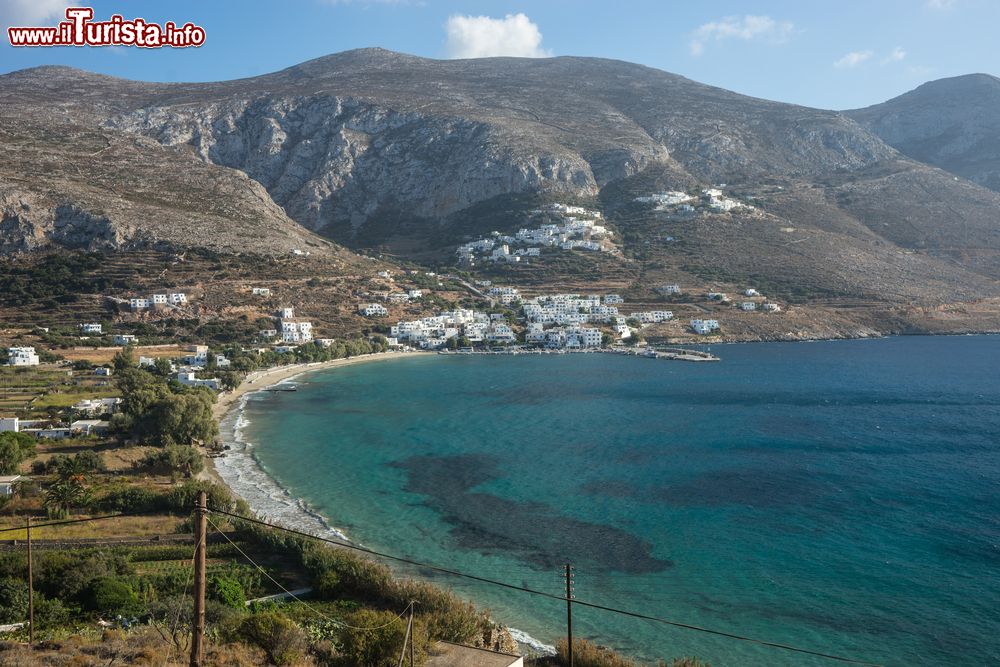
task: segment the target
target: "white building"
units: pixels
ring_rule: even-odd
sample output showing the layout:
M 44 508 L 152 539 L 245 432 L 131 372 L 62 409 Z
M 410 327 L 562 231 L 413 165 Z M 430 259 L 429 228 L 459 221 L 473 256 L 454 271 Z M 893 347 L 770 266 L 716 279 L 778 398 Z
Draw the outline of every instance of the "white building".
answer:
M 98 323 L 86 323 L 78 325 L 82 333 L 95 334 L 102 334 L 102 324 Z
M 87 415 L 98 416 L 104 414 L 113 414 L 119 409 L 122 399 L 118 397 L 110 397 L 112 398 L 85 399 L 78 402 L 72 406 L 73 410 Z
M 776 303 L 767 302 L 762 305 L 764 312 L 780 312 L 780 306 Z
M 113 368 L 104 366 L 100 367 L 94 368 L 95 375 L 107 377 L 113 375 Z
M 252 294 L 256 296 L 264 296 L 266 297 L 271 295 L 271 291 L 269 288 L 261 287 L 252 287 Z
M 113 344 L 123 346 L 132 345 L 137 342 L 137 338 L 135 335 L 127 334 L 116 334 L 113 339 Z
M 169 301 L 169 294 L 152 294 L 152 301 L 153 305 L 166 305 Z
M 294 319 L 294 307 L 283 307 L 280 312 L 279 317 L 281 319 Z
M 284 319 L 281 322 L 282 329 L 281 336 L 283 342 L 305 343 L 310 342 L 313 338 L 311 322 L 307 321 L 290 320 Z
M 748 301 L 746 302 L 742 302 L 740 305 L 741 310 L 749 312 L 756 310 L 756 303 Z
M 720 328 L 717 320 L 709 320 L 695 319 L 690 322 L 691 327 L 696 334 L 703 335 L 709 334 Z
M 360 308 L 360 313 L 367 317 L 383 317 L 388 315 L 389 313 L 388 309 L 383 305 L 375 303 L 370 303 Z
M 423 291 L 420 289 L 411 289 L 407 291 L 407 295 L 409 299 L 420 299 L 423 295 Z
M 8 497 L 13 495 L 17 485 L 21 479 L 21 475 L 10 475 L 0 476 L 0 497 Z
M 39 364 L 39 359 L 34 347 L 27 346 L 23 347 L 12 347 L 8 348 L 8 360 L 7 365 L 12 366 L 31 366 Z
M 221 385 L 219 378 L 201 379 L 197 378 L 195 372 L 191 371 L 183 371 L 178 374 L 178 382 L 183 385 L 188 386 L 203 386 L 218 391 Z
M 148 309 L 152 306 L 152 302 L 147 298 L 143 298 L 131 298 L 129 301 L 131 310 L 135 311 Z
M 258 332 L 259 337 L 266 339 L 274 338 L 277 337 L 278 333 L 276 329 L 265 329 Z
M 604 304 L 620 304 L 624 303 L 624 299 L 620 295 L 616 294 L 606 294 L 603 299 Z
M 15 432 L 19 432 L 19 418 L 15 417 L 10 418 L 0 418 L 0 432 L 8 431 Z
M 744 295 L 748 297 L 751 297 L 760 296 L 759 292 L 755 289 L 753 288 L 749 288 L 744 291 Z
M 183 305 L 187 303 L 187 297 L 185 293 L 170 293 L 169 296 L 169 303 L 176 305 Z

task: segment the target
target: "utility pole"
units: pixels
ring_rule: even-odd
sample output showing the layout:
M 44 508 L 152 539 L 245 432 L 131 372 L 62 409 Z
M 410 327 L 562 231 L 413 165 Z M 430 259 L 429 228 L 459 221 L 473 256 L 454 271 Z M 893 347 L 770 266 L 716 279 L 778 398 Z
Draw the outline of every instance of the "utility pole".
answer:
M 28 583 L 28 612 L 29 634 L 29 646 L 33 645 L 34 633 L 33 610 L 33 566 L 32 549 L 31 526 L 31 518 L 29 514 L 26 519 L 27 557 Z
M 567 655 L 569 667 L 574 667 L 573 648 L 572 615 L 573 583 L 573 568 L 568 562 L 565 566 L 566 597 L 567 607 Z
M 410 616 L 409 620 L 410 630 L 409 657 L 409 667 L 414 667 L 414 649 L 415 637 L 414 614 L 414 608 L 415 602 L 411 600 L 410 607 Z
M 194 611 L 190 663 L 190 667 L 203 667 L 205 619 L 206 569 L 206 528 L 207 499 L 206 492 L 201 491 L 194 512 L 194 529 L 195 547 L 194 570 Z
M 397 665 L 397 667 L 403 667 L 408 645 L 409 643 L 411 666 L 412 664 L 413 657 L 412 648 L 412 639 L 411 635 L 413 624 L 413 603 L 411 602 L 409 609 L 409 615 L 403 644 Z

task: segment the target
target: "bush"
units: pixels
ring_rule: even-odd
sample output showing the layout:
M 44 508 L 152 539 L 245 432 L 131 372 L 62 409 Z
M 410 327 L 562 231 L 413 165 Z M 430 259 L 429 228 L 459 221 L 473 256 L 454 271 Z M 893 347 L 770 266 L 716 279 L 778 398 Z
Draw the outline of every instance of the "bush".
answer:
M 235 578 L 216 575 L 211 578 L 208 583 L 208 593 L 209 597 L 226 606 L 236 609 L 244 609 L 246 605 L 246 594 L 242 585 Z
M 168 445 L 162 449 L 150 453 L 141 461 L 141 465 L 148 468 L 154 473 L 167 474 L 182 472 L 189 476 L 201 472 L 204 467 L 204 458 L 195 448 L 187 445 Z
M 43 629 L 53 628 L 66 625 L 70 622 L 71 612 L 58 598 L 48 598 L 40 595 L 36 595 L 34 603 L 34 618 L 35 624 L 38 628 Z
M 279 666 L 292 664 L 304 657 L 306 646 L 306 637 L 304 631 L 288 618 L 280 613 L 272 611 L 254 614 L 244 619 L 237 627 L 236 633 L 239 638 L 264 650 L 271 662 Z
M 93 582 L 84 597 L 86 607 L 90 610 L 112 616 L 116 615 L 129 616 L 139 613 L 143 610 L 137 595 L 127 583 L 119 579 L 111 577 L 102 577 Z
M 11 578 L 0 579 L 0 623 L 15 623 L 27 620 L 28 610 L 28 587 L 22 580 Z
M 599 646 L 585 639 L 574 639 L 573 643 L 574 663 L 576 667 L 638 667 L 637 663 L 624 657 L 605 647 Z M 557 648 L 557 656 L 560 665 L 568 665 L 567 653 L 568 649 L 568 641 L 564 638 L 559 641 Z
M 346 621 L 350 627 L 344 628 L 341 634 L 341 650 L 344 665 L 364 665 L 368 667 L 394 667 L 397 663 L 406 636 L 406 620 L 389 611 L 364 609 L 351 614 Z M 419 652 L 422 657 L 425 652 L 423 645 L 415 644 L 415 653 Z M 426 631 L 415 633 L 421 637 L 427 637 Z

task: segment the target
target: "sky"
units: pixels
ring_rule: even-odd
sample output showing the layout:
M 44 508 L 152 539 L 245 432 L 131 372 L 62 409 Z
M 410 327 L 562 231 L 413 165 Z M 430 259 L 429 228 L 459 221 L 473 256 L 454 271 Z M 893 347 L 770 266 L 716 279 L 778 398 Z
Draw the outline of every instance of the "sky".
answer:
M 46 64 L 67 65 L 115 76 L 152 81 L 208 81 L 256 76 L 342 50 L 375 46 L 431 58 L 503 56 L 544 57 L 571 55 L 610 58 L 639 63 L 748 95 L 827 109 L 857 108 L 884 101 L 934 79 L 976 72 L 1000 75 L 1000 50 L 994 27 L 1000 24 L 1000 0 L 761 0 L 692 2 L 673 0 L 535 0 L 528 2 L 421 0 L 210 0 L 133 1 L 76 0 L 75 4 L 94 8 L 95 20 L 106 20 L 113 14 L 159 23 L 193 23 L 206 29 L 204 46 L 184 49 L 142 49 L 130 46 L 90 47 L 12 48 L 7 40 L 7 26 L 51 26 L 64 19 L 66 0 L 0 0 L 0 73 Z

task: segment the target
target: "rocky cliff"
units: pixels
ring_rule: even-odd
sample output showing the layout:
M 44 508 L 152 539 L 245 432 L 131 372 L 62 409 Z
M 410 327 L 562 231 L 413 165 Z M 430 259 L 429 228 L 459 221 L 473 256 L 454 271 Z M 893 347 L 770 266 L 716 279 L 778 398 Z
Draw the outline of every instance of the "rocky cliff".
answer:
M 883 103 L 845 113 L 869 128 L 885 141 L 909 157 L 941 168 L 993 190 L 1000 191 L 1000 79 L 986 74 L 973 74 L 929 82 L 907 93 Z

